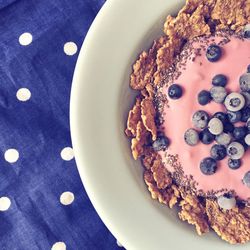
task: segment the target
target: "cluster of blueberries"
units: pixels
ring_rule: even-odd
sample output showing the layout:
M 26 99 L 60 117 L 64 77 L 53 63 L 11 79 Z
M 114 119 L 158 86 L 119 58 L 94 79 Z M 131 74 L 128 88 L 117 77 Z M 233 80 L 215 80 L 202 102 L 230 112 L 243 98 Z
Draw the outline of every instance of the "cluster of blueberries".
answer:
M 186 143 L 192 146 L 196 145 L 200 141 L 205 144 L 210 144 L 215 140 L 218 144 L 213 145 L 210 152 L 211 157 L 206 158 L 201 162 L 200 167 L 203 174 L 210 175 L 216 172 L 216 161 L 219 161 L 223 159 L 227 156 L 229 156 L 228 164 L 231 169 L 238 169 L 241 165 L 241 159 L 250 145 L 250 93 L 249 95 L 250 87 L 250 66 L 248 66 L 247 72 L 240 77 L 240 88 L 242 92 L 240 93 L 235 92 L 228 94 L 225 88 L 227 81 L 226 75 L 216 75 L 212 81 L 213 86 L 210 91 L 203 90 L 198 95 L 198 102 L 202 105 L 206 105 L 212 100 L 218 103 L 223 103 L 227 111 L 225 112 L 217 112 L 210 118 L 206 112 L 201 110 L 195 113 L 192 118 L 192 122 L 195 128 L 202 130 L 199 134 L 195 129 L 188 129 L 184 136 Z M 244 126 L 235 127 L 234 124 L 238 122 L 243 122 Z
M 200 164 L 201 172 L 206 175 L 211 175 L 215 173 L 217 169 L 217 162 L 229 156 L 228 165 L 231 169 L 238 169 L 241 165 L 241 159 L 250 145 L 250 64 L 247 68 L 247 72 L 240 76 L 239 82 L 241 93 L 233 92 L 228 94 L 226 87 L 228 80 L 226 76 L 222 74 L 216 75 L 212 80 L 212 87 L 210 91 L 202 90 L 198 95 L 198 103 L 204 107 L 206 105 L 212 101 L 223 104 L 226 108 L 226 112 L 217 112 L 211 118 L 206 111 L 200 110 L 195 112 L 192 118 L 192 122 L 195 129 L 191 128 L 186 131 L 184 137 L 186 143 L 191 146 L 197 145 L 200 141 L 204 144 L 212 144 L 215 140 L 217 144 L 215 144 L 211 147 L 210 156 L 202 160 Z M 222 57 L 222 50 L 220 46 L 216 45 L 210 45 L 207 49 L 206 54 L 207 60 L 211 62 L 216 62 Z M 172 84 L 168 89 L 168 94 L 169 98 L 176 100 L 182 97 L 183 93 L 183 90 L 181 86 L 177 84 Z M 153 148 L 157 151 L 165 149 L 169 146 L 169 139 L 164 136 L 159 136 L 153 144 Z M 243 179 L 243 184 L 245 179 L 246 185 L 250 187 L 250 173 L 249 171 Z M 234 125 L 239 122 L 245 123 L 243 126 L 236 126 Z
M 212 101 L 223 104 L 227 111 L 225 112 L 217 112 L 211 118 L 206 111 L 200 110 L 195 112 L 192 118 L 192 122 L 195 129 L 191 128 L 186 131 L 184 137 L 187 144 L 191 146 L 196 146 L 200 140 L 204 144 L 211 144 L 214 140 L 218 143 L 212 146 L 210 152 L 211 156 L 202 160 L 200 164 L 200 168 L 203 174 L 210 175 L 215 173 L 217 168 L 217 162 L 229 156 L 228 164 L 231 169 L 238 169 L 241 165 L 241 159 L 250 145 L 250 65 L 249 65 L 246 73 L 241 76 L 239 81 L 240 85 L 241 93 L 235 92 L 228 94 L 225 88 L 227 81 L 227 77 L 224 75 L 216 75 L 212 80 L 212 84 L 213 86 L 210 91 L 202 90 L 198 95 L 198 101 L 200 105 L 205 105 Z M 183 91 L 180 85 L 174 84 L 169 87 L 168 92 L 169 97 L 173 99 L 179 99 L 182 95 Z M 239 122 L 244 123 L 244 126 L 235 126 L 233 125 Z

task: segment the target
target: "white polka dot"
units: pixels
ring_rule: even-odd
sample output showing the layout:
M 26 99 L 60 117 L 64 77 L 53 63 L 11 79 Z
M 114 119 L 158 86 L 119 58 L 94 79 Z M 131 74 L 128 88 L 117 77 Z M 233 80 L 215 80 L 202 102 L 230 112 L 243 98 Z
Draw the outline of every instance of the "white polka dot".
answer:
M 116 242 L 119 247 L 123 247 L 121 243 L 117 240 Z
M 74 200 L 74 194 L 71 192 L 65 192 L 61 194 L 60 199 L 61 204 L 66 205 L 70 205 Z
M 16 96 L 19 101 L 20 101 L 24 102 L 30 99 L 31 95 L 31 93 L 29 89 L 25 88 L 21 88 L 17 91 Z
M 61 154 L 61 158 L 66 161 L 69 161 L 73 159 L 74 157 L 74 153 L 72 148 L 70 147 L 66 147 L 62 149 Z
M 53 245 L 51 249 L 52 250 L 66 250 L 66 246 L 64 242 L 57 242 L 54 244 Z
M 19 43 L 24 46 L 26 46 L 30 44 L 31 44 L 31 43 L 33 39 L 32 35 L 30 33 L 26 32 L 26 33 L 21 34 L 19 38 Z
M 15 149 L 7 149 L 9 150 L 5 151 L 4 157 L 6 161 L 10 163 L 14 163 L 18 160 L 19 156 L 19 152 Z
M 73 42 L 68 42 L 64 44 L 64 51 L 66 55 L 70 56 L 74 55 L 77 51 L 77 45 Z
M 0 200 L 0 211 L 4 211 L 8 210 L 11 204 L 11 202 L 9 198 L 7 197 L 1 197 Z

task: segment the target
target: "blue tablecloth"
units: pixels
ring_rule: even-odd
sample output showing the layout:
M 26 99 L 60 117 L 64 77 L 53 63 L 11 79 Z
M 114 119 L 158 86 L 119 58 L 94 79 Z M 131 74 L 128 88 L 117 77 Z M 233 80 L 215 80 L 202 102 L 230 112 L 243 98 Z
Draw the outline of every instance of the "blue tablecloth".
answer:
M 96 14 L 105 0 L 0 0 L 0 7 L 0 110 L 1 114 L 0 135 L 0 250 L 72 250 L 119 249 L 115 239 L 105 227 L 93 208 L 85 192 L 77 170 L 71 145 L 69 121 L 69 103 L 72 77 L 78 54 L 87 31 Z

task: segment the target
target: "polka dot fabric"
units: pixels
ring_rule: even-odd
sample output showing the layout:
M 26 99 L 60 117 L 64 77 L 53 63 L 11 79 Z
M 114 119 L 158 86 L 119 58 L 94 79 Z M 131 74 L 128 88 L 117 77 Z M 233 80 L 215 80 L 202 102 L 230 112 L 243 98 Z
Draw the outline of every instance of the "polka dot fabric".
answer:
M 52 0 L 36 1 L 24 0 L 20 1 L 10 0 L 0 1 L 0 28 L 1 40 L 0 59 L 0 107 L 1 111 L 0 138 L 0 249 L 33 250 L 106 250 L 121 249 L 117 244 L 116 240 L 106 228 L 96 213 L 90 202 L 82 184 L 77 170 L 70 138 L 69 115 L 69 103 L 72 77 L 78 54 L 85 36 L 95 16 L 104 3 L 104 0 Z

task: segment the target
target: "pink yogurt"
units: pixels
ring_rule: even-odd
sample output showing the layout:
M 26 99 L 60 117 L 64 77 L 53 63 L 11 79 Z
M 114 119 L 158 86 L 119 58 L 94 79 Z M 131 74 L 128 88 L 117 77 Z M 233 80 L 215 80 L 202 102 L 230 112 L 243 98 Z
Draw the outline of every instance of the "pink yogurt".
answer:
M 242 182 L 242 178 L 246 172 L 250 171 L 250 148 L 247 152 L 242 160 L 242 165 L 238 170 L 233 170 L 228 167 L 228 156 L 223 160 L 218 162 L 218 168 L 216 173 L 210 176 L 202 174 L 199 166 L 202 159 L 210 156 L 210 149 L 212 145 L 205 145 L 201 143 L 193 147 L 186 144 L 184 140 L 184 134 L 186 130 L 193 127 L 191 120 L 194 113 L 199 110 L 204 110 L 212 115 L 216 112 L 225 110 L 223 105 L 212 102 L 205 106 L 200 106 L 197 100 L 198 93 L 202 90 L 210 90 L 213 76 L 217 74 L 223 74 L 227 76 L 229 81 L 226 87 L 228 91 L 240 91 L 239 86 L 239 76 L 246 72 L 247 67 L 250 63 L 250 41 L 245 39 L 244 41 L 238 38 L 232 37 L 230 42 L 222 46 L 223 50 L 223 56 L 218 62 L 212 63 L 207 60 L 204 49 L 201 52 L 201 56 L 197 56 L 195 61 L 188 60 L 185 68 L 175 82 L 183 87 L 184 93 L 180 99 L 176 100 L 169 99 L 168 106 L 166 105 L 164 109 L 164 123 L 163 125 L 165 134 L 170 138 L 171 142 L 167 152 L 174 155 L 177 154 L 185 174 L 193 176 L 194 180 L 198 182 L 197 188 L 207 192 L 213 190 L 222 190 L 220 189 L 234 190 L 240 198 L 245 199 L 250 198 L 250 188 L 246 187 Z M 217 43 L 223 38 L 214 38 Z M 162 90 L 166 93 L 167 90 L 165 86 Z M 195 46 L 199 47 L 199 41 Z M 169 171 L 173 171 L 169 166 Z

